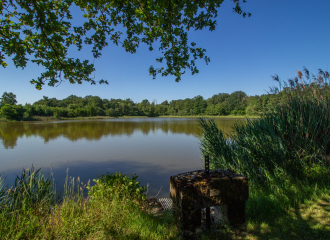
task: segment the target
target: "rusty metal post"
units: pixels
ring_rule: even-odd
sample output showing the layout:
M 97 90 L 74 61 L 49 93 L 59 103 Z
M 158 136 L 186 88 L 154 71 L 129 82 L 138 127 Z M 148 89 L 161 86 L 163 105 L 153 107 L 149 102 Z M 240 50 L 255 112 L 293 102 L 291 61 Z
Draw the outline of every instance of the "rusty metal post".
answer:
M 210 229 L 211 224 L 210 213 L 210 207 L 206 207 L 206 228 L 209 229 Z M 209 174 L 209 156 L 205 156 L 205 174 L 208 178 Z M 209 189 L 207 194 L 208 196 L 209 198 L 210 193 Z
M 205 175 L 207 175 L 208 177 L 209 173 L 209 156 L 205 156 Z

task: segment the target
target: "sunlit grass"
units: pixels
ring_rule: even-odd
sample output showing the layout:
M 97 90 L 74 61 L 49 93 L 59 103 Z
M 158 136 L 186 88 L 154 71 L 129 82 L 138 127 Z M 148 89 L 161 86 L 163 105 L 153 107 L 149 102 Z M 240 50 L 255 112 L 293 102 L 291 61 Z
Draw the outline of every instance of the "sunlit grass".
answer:
M 241 237 L 245 239 L 330 239 L 330 201 L 329 190 L 327 192 L 306 201 L 298 207 L 292 208 L 280 215 L 275 215 L 272 221 L 253 221 L 253 219 L 248 220 L 247 231 L 236 238 Z
M 130 178 L 120 173 L 104 175 L 97 179 L 95 186 L 87 186 L 80 183 L 79 179 L 70 178 L 61 199 L 55 202 L 48 201 L 49 197 L 55 192 L 49 191 L 39 201 L 29 205 L 17 204 L 21 202 L 30 203 L 30 195 L 22 188 L 16 188 L 18 191 L 13 188 L 6 189 L 4 185 L 0 188 L 0 193 L 5 198 L 1 198 L 0 227 L 0 233 L 1 239 L 177 239 L 179 235 L 178 228 L 173 219 L 170 215 L 154 216 L 145 201 L 144 187 L 140 187 L 135 177 Z M 37 194 L 43 192 L 42 185 L 37 182 L 33 181 L 35 175 L 39 176 L 38 181 L 42 182 L 43 175 L 33 169 L 25 179 L 26 187 L 31 189 L 35 189 Z M 90 195 L 86 198 L 83 197 L 83 190 L 87 187 Z M 23 170 L 22 176 L 26 176 L 27 170 Z M 12 208 L 8 206 L 16 206 Z

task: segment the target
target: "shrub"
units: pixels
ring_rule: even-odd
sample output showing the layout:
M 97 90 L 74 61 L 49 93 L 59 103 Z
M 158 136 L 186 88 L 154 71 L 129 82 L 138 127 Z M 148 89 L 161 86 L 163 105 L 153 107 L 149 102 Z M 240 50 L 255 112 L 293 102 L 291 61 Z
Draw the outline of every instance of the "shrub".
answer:
M 120 172 L 116 173 L 109 173 L 102 175 L 98 178 L 93 180 L 95 182 L 95 186 L 88 186 L 89 192 L 88 194 L 94 199 L 106 197 L 128 198 L 133 199 L 139 199 L 143 200 L 146 199 L 146 195 L 144 193 L 147 189 L 143 186 L 140 187 L 140 182 L 136 181 L 137 177 L 136 175 L 132 175 L 131 178 Z
M 61 117 L 67 117 L 68 115 L 68 110 L 64 108 L 56 107 L 53 112 L 54 117 L 58 118 Z
M 231 113 L 231 115 L 237 115 L 238 111 L 237 113 L 237 110 L 232 110 Z
M 30 104 L 26 104 L 24 107 L 24 115 L 22 115 L 26 118 L 29 118 L 33 116 L 34 107 Z
M 243 110 L 238 110 L 237 113 L 237 115 L 244 116 L 242 115 L 246 115 L 245 111 Z
M 117 116 L 116 111 L 113 109 L 110 108 L 106 110 L 106 116 L 115 117 Z
M 70 117 L 76 117 L 77 115 L 76 116 L 76 111 L 72 110 L 74 109 L 69 109 L 68 112 L 67 116 Z
M 23 117 L 25 109 L 21 106 L 23 105 L 16 105 L 4 104 L 6 105 L 2 106 L 0 114 L 1 116 L 9 120 L 21 120 Z
M 86 117 L 87 115 L 87 113 L 86 109 L 82 108 L 78 108 L 74 110 L 75 115 L 78 116 Z

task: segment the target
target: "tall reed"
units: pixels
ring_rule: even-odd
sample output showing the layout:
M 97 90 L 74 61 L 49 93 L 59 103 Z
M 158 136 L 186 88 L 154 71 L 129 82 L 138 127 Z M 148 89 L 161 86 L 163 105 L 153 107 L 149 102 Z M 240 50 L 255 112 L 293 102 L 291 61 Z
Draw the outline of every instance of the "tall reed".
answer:
M 319 75 L 310 77 L 308 69 L 304 69 L 305 73 L 305 80 L 300 70 L 294 79 L 289 79 L 289 83 L 282 83 L 277 76 L 272 78 L 280 83 L 280 87 L 271 89 L 278 101 L 277 105 L 257 119 L 253 120 L 248 119 L 246 124 L 235 123 L 232 134 L 226 136 L 222 131 L 218 129 L 213 119 L 199 118 L 199 125 L 203 131 L 203 136 L 201 140 L 201 151 L 203 155 L 209 155 L 212 168 L 229 168 L 247 176 L 254 187 L 268 189 L 276 187 L 283 188 L 288 180 L 292 182 L 301 182 L 307 179 L 317 164 L 329 170 L 330 134 L 330 102 L 329 73 L 319 70 Z
M 0 212 L 4 205 L 5 206 L 6 204 L 6 192 L 7 186 L 4 185 L 4 180 L 6 179 L 2 178 L 2 175 L 0 175 Z
M 21 210 L 25 210 L 36 206 L 40 204 L 45 204 L 50 206 L 55 204 L 58 199 L 58 196 L 56 190 L 56 186 L 52 176 L 46 178 L 43 173 L 40 172 L 41 168 L 36 170 L 33 166 L 29 169 L 23 169 L 21 175 L 16 177 L 15 181 L 12 187 L 8 188 L 4 186 L 2 181 L 0 181 L 0 197 L 1 211 L 11 212 Z

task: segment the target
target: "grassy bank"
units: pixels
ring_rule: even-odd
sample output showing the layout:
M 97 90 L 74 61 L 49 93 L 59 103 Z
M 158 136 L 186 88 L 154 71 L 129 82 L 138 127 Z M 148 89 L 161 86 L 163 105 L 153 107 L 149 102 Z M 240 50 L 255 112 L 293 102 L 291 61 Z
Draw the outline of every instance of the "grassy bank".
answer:
M 134 176 L 130 178 L 120 173 L 104 175 L 97 179 L 94 186 L 85 185 L 77 179 L 68 179 L 65 187 L 65 191 L 60 194 L 56 193 L 51 178 L 46 178 L 40 173 L 33 169 L 23 170 L 22 174 L 17 180 L 13 187 L 8 189 L 3 186 L 0 190 L 0 233 L 1 239 L 177 239 L 178 229 L 169 214 L 156 217 L 151 213 L 144 194 L 146 188 L 140 187 Z M 88 197 L 84 198 L 82 193 L 87 187 Z
M 103 175 L 94 181 L 94 185 L 84 184 L 77 179 L 68 178 L 64 193 L 56 193 L 51 176 L 46 177 L 41 173 L 33 169 L 24 170 L 12 188 L 8 189 L 2 185 L 0 189 L 0 233 L 1 239 L 150 239 L 182 239 L 179 226 L 169 211 L 161 215 L 153 215 L 151 206 L 145 200 L 147 196 L 143 194 L 146 188 L 138 184 L 136 176 L 128 177 L 120 173 Z M 196 239 L 330 239 L 330 190 L 322 186 L 321 176 L 316 176 L 319 180 L 319 186 L 300 186 L 300 188 L 292 189 L 292 194 L 296 194 L 301 201 L 293 203 L 294 207 L 287 207 L 291 204 L 287 194 L 276 194 L 250 190 L 250 197 L 247 203 L 247 224 L 238 229 L 234 229 L 224 226 L 215 226 L 209 231 L 205 230 L 196 235 Z M 88 197 L 84 198 L 82 193 L 84 189 L 88 191 Z

